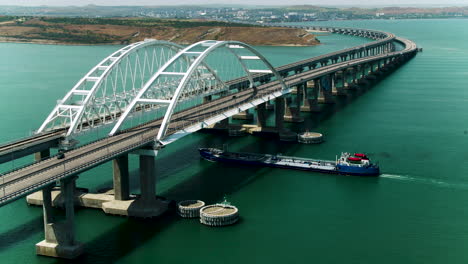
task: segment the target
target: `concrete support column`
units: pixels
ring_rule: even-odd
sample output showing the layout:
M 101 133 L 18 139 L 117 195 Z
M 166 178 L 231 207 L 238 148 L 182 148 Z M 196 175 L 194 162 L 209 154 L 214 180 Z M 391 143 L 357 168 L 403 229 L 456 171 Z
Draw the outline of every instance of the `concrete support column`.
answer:
M 292 102 L 291 97 L 287 97 L 286 99 L 284 115 L 284 121 L 289 122 L 303 122 L 304 120 L 301 116 L 300 118 L 300 113 L 299 109 L 300 105 L 295 106 L 297 107 L 292 106 Z
M 112 163 L 113 167 L 113 174 L 114 196 L 114 200 L 129 200 L 129 171 L 128 158 L 128 154 L 125 154 L 114 159 Z
M 336 80 L 337 80 L 336 73 L 331 73 L 333 74 L 328 75 L 329 80 L 333 96 L 334 95 L 336 95 L 338 93 L 337 89 Z
M 156 199 L 156 180 L 155 165 L 155 161 L 153 156 L 139 155 L 140 174 L 140 178 L 141 200 L 146 201 L 152 201 Z
M 303 102 L 301 107 L 301 111 L 306 112 L 315 112 L 319 111 L 318 102 L 319 83 L 318 79 L 316 79 L 312 82 L 308 82 L 304 87 L 304 91 Z
M 51 192 L 53 188 L 53 185 L 49 185 L 44 188 L 41 192 L 42 192 L 43 200 L 43 214 L 44 226 L 44 230 L 48 229 L 47 228 L 47 225 L 53 221 L 52 202 Z
M 331 76 L 329 75 L 325 77 L 323 77 L 318 81 L 319 86 L 319 90 L 318 103 L 329 104 L 333 104 L 334 102 L 333 96 L 332 93 L 332 89 L 331 85 L 332 85 L 331 81 Z M 328 80 L 328 86 L 330 87 L 325 87 L 323 83 L 324 81 L 324 79 L 322 78 L 327 78 Z
M 256 109 L 257 111 L 257 125 L 260 127 L 266 127 L 267 115 L 266 107 L 266 103 L 262 103 L 262 104 L 257 105 Z
M 304 82 L 303 84 L 297 85 L 296 88 L 297 91 L 295 99 L 295 103 L 298 110 L 300 109 L 304 92 L 304 88 L 306 85 Z
M 343 89 L 343 86 L 339 86 L 338 83 L 338 81 L 337 72 L 335 72 L 330 75 L 332 90 L 332 94 L 336 96 L 339 96 L 346 95 Z M 343 72 L 341 72 L 341 78 L 343 81 Z
M 158 152 L 151 147 L 146 147 L 135 151 L 131 154 L 139 155 L 139 163 L 140 169 L 139 173 L 140 181 L 140 197 L 126 200 L 114 200 L 102 203 L 102 208 L 106 214 L 122 215 L 145 218 L 157 217 L 167 211 L 168 207 L 168 202 L 164 200 L 161 200 L 156 197 L 157 178 L 156 177 L 156 162 L 155 158 Z
M 348 87 L 348 69 L 344 69 L 342 72 L 342 80 L 341 78 L 342 84 L 342 88 L 345 89 Z
M 358 68 L 359 70 L 358 66 L 355 66 L 354 68 L 353 81 L 356 85 L 357 82 L 359 77 L 358 74 Z
M 66 236 L 65 240 L 67 245 L 73 245 L 75 242 L 75 236 L 74 221 L 75 217 L 74 210 L 74 194 L 76 187 L 76 177 L 69 177 L 71 178 L 64 179 L 60 181 L 61 194 L 64 196 L 64 205 L 66 213 L 66 224 L 68 227 L 68 232 L 65 232 Z
M 53 218 L 51 192 L 52 186 L 45 187 L 42 192 L 43 194 L 44 230 L 46 239 L 36 244 L 36 253 L 40 255 L 70 259 L 75 258 L 83 252 L 83 245 L 75 240 L 74 217 L 74 197 L 76 177 L 72 177 L 60 180 L 61 195 L 63 195 L 64 201 L 64 205 L 66 212 L 66 220 L 55 223 Z
M 284 123 L 285 103 L 285 98 L 283 97 L 277 97 L 275 100 L 275 109 L 274 107 L 275 115 L 275 126 L 280 132 L 284 127 Z
M 46 158 L 50 157 L 50 149 L 45 149 L 47 150 L 43 150 L 34 154 L 34 159 L 35 161 L 39 161 Z

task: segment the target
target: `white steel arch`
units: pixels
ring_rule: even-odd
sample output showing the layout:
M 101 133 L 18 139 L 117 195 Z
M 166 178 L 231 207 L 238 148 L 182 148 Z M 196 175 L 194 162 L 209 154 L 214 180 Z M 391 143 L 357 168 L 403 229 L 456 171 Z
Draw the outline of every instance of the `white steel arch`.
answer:
M 93 68 L 81 79 L 74 86 L 57 104 L 53 110 L 42 124 L 36 133 L 40 133 L 49 130 L 60 128 L 67 128 L 67 137 L 80 131 L 105 124 L 114 122 L 125 109 L 135 96 L 149 77 L 145 77 L 144 75 L 152 76 L 156 70 L 183 47 L 172 42 L 149 39 L 143 41 L 137 42 L 120 49 L 103 60 Z M 128 90 L 118 86 L 127 84 L 132 87 Z M 135 61 L 130 62 L 130 56 L 135 57 Z M 152 55 L 147 53 L 152 51 Z M 99 90 L 102 94 L 98 95 Z M 158 52 L 163 54 L 155 54 Z M 59 122 L 58 126 L 55 122 Z M 109 77 L 114 74 L 115 76 Z
M 169 124 L 179 99 L 187 85 L 190 77 L 197 71 L 197 67 L 203 64 L 204 59 L 215 50 L 222 47 L 226 47 L 236 56 L 247 76 L 250 82 L 250 88 L 254 87 L 253 74 L 260 73 L 273 74 L 281 84 L 283 89 L 288 89 L 279 73 L 275 69 L 260 53 L 250 46 L 244 43 L 236 41 L 220 41 L 206 40 L 191 45 L 182 50 L 162 66 L 158 71 L 145 85 L 139 92 L 119 119 L 109 134 L 110 137 L 115 134 L 129 115 L 134 107 L 140 103 L 148 103 L 167 106 L 158 134 L 155 140 L 158 142 L 164 138 Z M 148 99 L 143 98 L 143 96 L 159 78 L 166 75 L 177 75 L 181 77 L 175 90 L 169 98 L 162 99 L 158 98 Z M 167 71 L 176 60 L 189 54 L 193 56 L 188 69 L 182 72 L 173 72 Z M 262 62 L 269 70 L 249 69 L 246 63 L 243 62 L 246 60 L 257 60 Z M 240 56 L 234 49 L 246 49 L 254 56 Z

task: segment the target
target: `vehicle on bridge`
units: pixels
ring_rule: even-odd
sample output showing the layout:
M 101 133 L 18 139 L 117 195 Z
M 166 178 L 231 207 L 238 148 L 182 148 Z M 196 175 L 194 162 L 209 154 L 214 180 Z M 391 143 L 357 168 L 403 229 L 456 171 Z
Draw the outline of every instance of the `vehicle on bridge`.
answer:
M 61 159 L 65 158 L 65 150 L 61 149 L 60 148 L 57 154 L 57 159 Z
M 361 176 L 376 176 L 380 175 L 380 169 L 378 165 L 371 163 L 367 155 L 360 153 L 356 153 L 352 155 L 349 153 L 342 153 L 339 159 L 335 161 L 322 160 L 278 155 L 252 153 L 230 152 L 214 148 L 200 148 L 199 151 L 201 156 L 205 159 L 211 161 L 216 161 L 237 164 L 272 167 L 292 169 L 311 171 L 324 173 L 348 175 Z

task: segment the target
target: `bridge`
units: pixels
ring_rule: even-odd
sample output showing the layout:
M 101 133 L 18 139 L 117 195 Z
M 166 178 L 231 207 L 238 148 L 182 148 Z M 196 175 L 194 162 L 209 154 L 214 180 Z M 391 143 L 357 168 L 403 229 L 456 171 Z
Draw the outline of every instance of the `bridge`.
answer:
M 305 27 L 306 29 L 353 35 L 374 39 L 370 43 L 288 64 L 275 68 L 253 47 L 238 41 L 201 41 L 186 47 L 165 41 L 147 40 L 129 45 L 113 53 L 93 68 L 59 101 L 38 130 L 36 135 L 0 146 L 0 163 L 35 153 L 36 162 L 1 175 L 0 192 L 0 207 L 30 194 L 35 195 L 37 204 L 43 205 L 44 217 L 45 240 L 36 245 L 37 254 L 59 257 L 72 258 L 82 253 L 82 245 L 74 239 L 73 223 L 76 194 L 75 181 L 79 174 L 109 161 L 113 163 L 114 192 L 112 196 L 93 194 L 81 196 L 78 202 L 82 206 L 101 208 L 105 213 L 141 217 L 152 217 L 160 215 L 167 209 L 167 203 L 156 198 L 156 179 L 154 171 L 154 158 L 163 147 L 191 133 L 208 128 L 239 129 L 229 125 L 229 119 L 253 108 L 257 111 L 257 124 L 249 129 L 258 132 L 275 133 L 282 140 L 289 140 L 296 137 L 294 133 L 284 128 L 283 122 L 302 122 L 300 111 L 320 111 L 319 104 L 333 104 L 336 96 L 345 95 L 347 90 L 356 89 L 394 69 L 414 56 L 418 50 L 415 43 L 387 32 L 362 29 L 327 27 Z M 129 195 L 128 154 L 139 155 L 140 167 L 141 195 L 136 198 Z M 53 193 L 61 197 L 66 213 L 66 221 L 54 222 L 52 215 Z M 77 139 L 99 130 L 107 135 L 89 142 L 78 143 Z M 63 158 L 50 157 L 50 149 L 58 147 L 68 149 Z M 268 107 L 274 107 L 275 121 L 273 126 L 267 126 L 266 113 Z M 60 191 L 52 191 L 59 181 Z M 394 47 L 397 42 L 404 48 L 399 50 Z

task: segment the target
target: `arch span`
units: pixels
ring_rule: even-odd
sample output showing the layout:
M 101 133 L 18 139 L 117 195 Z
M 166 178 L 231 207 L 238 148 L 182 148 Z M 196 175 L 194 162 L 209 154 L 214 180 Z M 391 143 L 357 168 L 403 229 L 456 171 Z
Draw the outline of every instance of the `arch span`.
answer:
M 184 47 L 170 42 L 150 39 L 126 46 L 113 53 L 94 67 L 83 77 L 75 85 L 57 104 L 37 131 L 39 133 L 51 130 L 67 128 L 66 136 L 68 137 L 93 128 L 115 122 L 150 77 L 168 60 Z
M 220 41 L 208 40 L 196 43 L 185 48 L 168 61 L 158 71 L 145 85 L 139 92 L 119 119 L 109 134 L 111 136 L 118 132 L 123 123 L 128 117 L 138 104 L 145 104 L 143 103 L 158 105 L 163 109 L 162 122 L 155 141 L 157 142 L 164 138 L 172 117 L 178 107 L 186 100 L 224 93 L 229 89 L 222 80 L 225 73 L 216 68 L 209 70 L 209 75 L 206 70 L 211 68 L 208 58 L 210 55 L 221 49 L 225 49 L 234 56 L 250 82 L 249 88 L 255 88 L 254 75 L 260 73 L 265 74 L 269 74 L 274 77 L 280 82 L 283 89 L 288 89 L 280 75 L 264 56 L 250 46 L 244 43 L 236 41 Z M 178 65 L 178 60 L 187 56 L 191 56 L 190 62 L 183 71 L 173 71 Z M 263 69 L 254 68 L 254 63 L 249 63 L 249 61 L 260 62 L 256 66 L 262 65 Z M 175 80 L 172 85 L 166 85 L 169 77 Z M 206 80 L 213 80 L 216 82 L 211 82 Z M 225 58 L 217 58 L 222 60 Z

